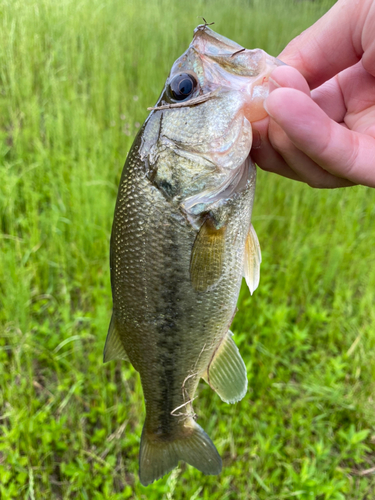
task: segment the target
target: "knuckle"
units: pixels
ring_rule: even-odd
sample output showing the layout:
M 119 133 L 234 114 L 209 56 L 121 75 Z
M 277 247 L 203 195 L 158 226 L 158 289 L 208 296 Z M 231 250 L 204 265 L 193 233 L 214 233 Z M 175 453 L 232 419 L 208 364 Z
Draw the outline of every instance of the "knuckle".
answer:
M 358 158 L 360 149 L 359 140 L 358 136 L 356 134 L 352 134 L 350 147 L 345 160 L 344 161 L 345 166 L 346 164 L 345 175 L 346 177 L 350 178 L 355 171 L 358 164 Z
M 315 189 L 321 189 L 330 187 L 332 186 L 327 186 L 326 183 L 319 181 L 321 180 L 313 179 L 312 179 L 307 181 L 308 186 Z
M 278 170 L 275 164 L 273 163 L 266 163 L 262 164 L 257 164 L 259 168 L 260 168 L 264 171 L 274 173 L 276 173 Z

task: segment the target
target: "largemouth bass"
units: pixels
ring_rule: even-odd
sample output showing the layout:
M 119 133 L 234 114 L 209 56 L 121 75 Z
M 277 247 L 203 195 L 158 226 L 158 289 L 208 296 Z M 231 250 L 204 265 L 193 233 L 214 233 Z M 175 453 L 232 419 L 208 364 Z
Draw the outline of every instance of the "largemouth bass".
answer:
M 222 461 L 212 441 L 195 420 L 192 402 L 200 378 L 204 378 L 225 402 L 233 403 L 242 399 L 247 391 L 246 368 L 229 330 L 236 308 L 242 277 L 246 278 L 251 294 L 258 285 L 261 256 L 257 236 L 251 224 L 251 216 L 255 187 L 256 169 L 249 156 L 252 143 L 251 122 L 266 116 L 262 104 L 268 93 L 268 75 L 279 62 L 260 49 L 248 50 L 213 31 L 206 24 L 196 27 L 190 47 L 173 65 L 160 97 L 137 136 L 130 151 L 121 177 L 112 230 L 110 253 L 113 313 L 104 351 L 104 361 L 127 358 L 140 374 L 146 406 L 146 417 L 141 439 L 139 464 L 141 484 L 148 485 L 174 468 L 181 459 L 206 474 L 220 474 Z

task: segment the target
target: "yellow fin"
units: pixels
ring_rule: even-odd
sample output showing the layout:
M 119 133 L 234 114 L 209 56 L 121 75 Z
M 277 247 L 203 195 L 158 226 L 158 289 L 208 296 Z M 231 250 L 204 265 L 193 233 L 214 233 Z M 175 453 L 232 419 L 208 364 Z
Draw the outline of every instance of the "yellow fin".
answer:
M 232 334 L 229 330 L 216 350 L 210 362 L 206 371 L 202 377 L 219 396 L 225 403 L 234 403 L 240 401 L 245 395 L 247 391 L 247 375 L 246 368 L 238 349 L 232 338 Z
M 261 252 L 259 242 L 254 228 L 251 223 L 249 230 L 246 240 L 245 247 L 244 274 L 247 284 L 251 294 L 255 291 L 259 284 L 260 276 L 260 265 L 262 260 L 261 256 Z
M 114 316 L 112 315 L 104 349 L 103 358 L 103 362 L 105 363 L 112 360 L 119 359 L 130 361 L 129 360 L 117 330 L 115 324 Z
M 190 274 L 193 287 L 198 291 L 205 291 L 211 286 L 215 284 L 219 279 L 222 273 L 223 264 L 225 249 L 225 226 L 217 230 L 212 221 L 208 217 L 201 227 L 193 246 L 190 267 Z

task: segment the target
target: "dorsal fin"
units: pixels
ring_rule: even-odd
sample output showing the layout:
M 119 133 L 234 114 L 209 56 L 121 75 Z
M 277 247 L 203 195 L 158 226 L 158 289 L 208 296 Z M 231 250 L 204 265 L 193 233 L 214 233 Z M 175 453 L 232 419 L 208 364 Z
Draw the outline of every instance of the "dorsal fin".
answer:
M 203 376 L 203 378 L 220 397 L 225 402 L 230 403 L 234 403 L 241 400 L 247 392 L 247 377 L 246 368 L 238 349 L 232 338 L 232 334 L 229 330 L 216 350 Z
M 114 315 L 112 314 L 103 354 L 103 362 L 105 363 L 112 360 L 119 359 L 125 360 L 129 361 L 129 360 L 122 342 L 115 325 Z

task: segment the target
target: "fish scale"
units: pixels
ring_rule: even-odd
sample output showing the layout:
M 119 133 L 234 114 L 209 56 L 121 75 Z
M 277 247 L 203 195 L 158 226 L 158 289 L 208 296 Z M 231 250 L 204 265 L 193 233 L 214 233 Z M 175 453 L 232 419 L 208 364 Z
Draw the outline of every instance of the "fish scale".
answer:
M 161 420 L 167 418 L 170 425 L 179 424 L 176 417 L 167 417 L 168 413 L 185 402 L 183 397 L 182 386 L 185 378 L 192 370 L 204 346 L 208 349 L 202 354 L 196 370 L 201 373 L 207 365 L 217 340 L 222 337 L 234 313 L 238 292 L 242 280 L 243 255 L 239 258 L 228 255 L 220 286 L 206 293 L 203 300 L 202 294 L 194 290 L 190 277 L 190 254 L 197 233 L 173 203 L 168 203 L 156 188 L 145 178 L 143 162 L 139 161 L 137 154 L 139 148 L 135 146 L 128 160 L 127 174 L 121 182 L 113 229 L 111 258 L 114 280 L 114 311 L 119 333 L 131 362 L 140 373 L 147 407 L 154 416 L 153 401 L 157 400 L 160 417 L 156 417 L 155 427 L 162 425 Z M 171 365 L 178 367 L 173 383 L 169 380 L 167 389 L 172 396 L 168 398 L 164 392 L 161 398 L 154 383 L 154 377 L 166 378 L 166 372 L 171 373 Z M 228 245 L 233 238 L 232 233 L 238 231 L 238 226 L 242 225 L 242 241 L 246 238 L 249 222 L 249 215 L 247 220 L 241 219 L 241 224 L 235 224 L 227 234 Z M 250 189 L 244 196 L 243 204 L 248 213 Z M 195 375 L 188 386 L 194 389 L 201 376 Z M 173 356 L 170 365 L 164 363 Z M 129 203 L 129 195 L 135 198 Z M 141 355 L 147 349 L 147 357 Z M 146 221 L 141 226 L 139 220 Z M 165 342 L 170 336 L 173 340 Z
M 218 474 L 222 466 L 220 457 L 212 441 L 196 422 L 192 402 L 200 378 L 204 378 L 225 402 L 236 402 L 244 396 L 247 386 L 246 369 L 229 331 L 244 273 L 252 293 L 258 284 L 260 259 L 259 244 L 250 222 L 255 188 L 256 169 L 249 157 L 251 142 L 250 117 L 246 113 L 252 98 L 251 86 L 274 59 L 261 51 L 244 51 L 232 58 L 239 46 L 204 26 L 196 28 L 193 41 L 187 52 L 174 64 L 161 97 L 137 136 L 129 154 L 121 178 L 111 237 L 111 276 L 113 299 L 113 313 L 104 353 L 104 361 L 117 358 L 129 360 L 140 375 L 146 406 L 146 417 L 141 439 L 140 458 L 140 479 L 143 484 L 149 484 L 175 467 L 179 460 L 183 460 L 207 474 Z M 191 79 L 192 96 L 182 96 L 190 106 L 167 108 L 171 98 L 170 82 L 173 78 Z M 255 58 L 256 64 L 252 64 L 246 80 L 246 57 Z M 230 71 L 223 79 L 223 69 L 218 68 L 218 57 Z M 259 65 L 259 74 L 253 74 L 255 65 Z M 234 74 L 238 64 L 240 77 Z M 206 101 L 200 97 L 206 94 L 210 96 Z M 209 59 L 210 46 L 214 57 Z M 222 80 L 214 81 L 218 74 Z M 216 84 L 217 92 L 211 93 Z

